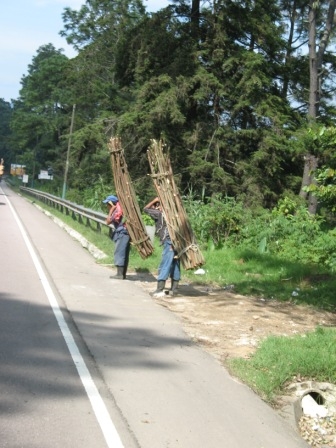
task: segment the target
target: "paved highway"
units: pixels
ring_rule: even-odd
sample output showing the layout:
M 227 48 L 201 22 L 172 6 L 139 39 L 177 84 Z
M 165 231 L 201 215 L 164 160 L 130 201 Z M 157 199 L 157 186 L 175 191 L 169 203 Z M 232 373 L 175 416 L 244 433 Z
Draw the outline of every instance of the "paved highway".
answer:
M 215 359 L 193 344 L 183 331 L 177 318 L 156 303 L 132 281 L 111 280 L 109 268 L 97 264 L 89 253 L 28 200 L 15 193 L 2 181 L 0 190 L 0 448 L 224 448 L 296 448 L 308 446 L 290 426 L 245 386 L 235 381 Z

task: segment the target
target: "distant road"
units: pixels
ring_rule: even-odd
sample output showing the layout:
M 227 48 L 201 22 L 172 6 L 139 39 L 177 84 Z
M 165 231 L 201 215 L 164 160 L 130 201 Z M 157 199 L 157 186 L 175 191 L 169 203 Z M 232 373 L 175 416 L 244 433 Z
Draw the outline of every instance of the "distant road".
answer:
M 308 446 L 290 426 L 246 387 L 233 380 L 216 360 L 194 345 L 184 333 L 178 320 L 167 310 L 157 305 L 135 282 L 109 279 L 110 269 L 97 265 L 91 255 L 28 200 L 13 192 L 5 183 L 1 181 L 0 191 L 0 448 L 259 448 L 291 448 Z

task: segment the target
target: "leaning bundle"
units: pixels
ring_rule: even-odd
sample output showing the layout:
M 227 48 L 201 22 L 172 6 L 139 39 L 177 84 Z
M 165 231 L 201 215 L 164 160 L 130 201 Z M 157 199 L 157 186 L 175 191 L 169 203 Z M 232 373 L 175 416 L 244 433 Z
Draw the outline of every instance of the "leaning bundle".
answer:
M 164 145 L 163 141 L 151 140 L 151 144 L 147 153 L 151 171 L 151 175 L 159 198 L 161 203 L 165 219 L 167 223 L 171 240 L 185 270 L 197 268 L 205 263 L 203 256 L 198 246 L 180 196 L 174 180 L 173 174 L 169 157 L 163 151 Z
M 124 216 L 126 219 L 126 225 L 131 238 L 131 244 L 135 246 L 141 257 L 144 259 L 151 255 L 155 251 L 151 241 L 146 231 L 145 225 L 142 219 L 141 213 L 129 174 L 122 147 L 121 140 L 118 136 L 114 138 L 111 138 L 108 144 L 111 160 L 111 164 L 116 192 L 123 210 Z

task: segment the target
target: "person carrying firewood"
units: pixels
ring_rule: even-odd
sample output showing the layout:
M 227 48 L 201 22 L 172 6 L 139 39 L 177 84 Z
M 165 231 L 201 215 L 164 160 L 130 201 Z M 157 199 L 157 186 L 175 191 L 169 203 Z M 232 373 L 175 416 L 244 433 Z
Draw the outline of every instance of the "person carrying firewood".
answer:
M 165 284 L 169 276 L 171 279 L 171 288 L 169 293 L 173 296 L 177 294 L 177 290 L 180 278 L 180 261 L 171 241 L 168 229 L 159 198 L 156 197 L 144 207 L 143 211 L 155 221 L 155 234 L 160 238 L 160 242 L 163 247 L 163 250 L 160 264 L 158 269 L 157 288 L 151 295 L 154 297 L 160 297 L 164 296 Z
M 126 275 L 129 261 L 130 243 L 130 237 L 125 224 L 123 221 L 123 212 L 121 206 L 117 197 L 113 195 L 109 195 L 102 202 L 107 205 L 109 211 L 106 220 L 106 224 L 112 225 L 112 230 L 111 239 L 115 242 L 114 263 L 117 268 L 117 274 L 109 277 L 112 279 L 126 279 Z

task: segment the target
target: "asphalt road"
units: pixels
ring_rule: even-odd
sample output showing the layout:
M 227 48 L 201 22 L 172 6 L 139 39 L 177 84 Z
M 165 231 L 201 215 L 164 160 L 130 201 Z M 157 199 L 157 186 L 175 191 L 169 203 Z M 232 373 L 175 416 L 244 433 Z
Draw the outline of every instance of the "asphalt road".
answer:
M 0 448 L 104 448 L 295 448 L 308 446 L 289 424 L 245 386 L 234 380 L 216 360 L 192 343 L 173 314 L 156 304 L 147 293 L 130 280 L 110 280 L 111 269 L 97 264 L 92 256 L 83 247 L 28 200 L 15 193 L 3 181 L 0 185 L 0 422 Z

